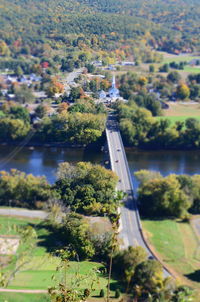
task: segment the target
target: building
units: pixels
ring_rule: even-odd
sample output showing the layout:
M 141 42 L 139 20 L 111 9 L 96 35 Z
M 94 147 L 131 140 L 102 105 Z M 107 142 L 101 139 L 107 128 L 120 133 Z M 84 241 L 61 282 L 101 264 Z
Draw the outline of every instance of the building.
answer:
M 108 92 L 109 96 L 111 99 L 115 99 L 119 97 L 120 97 L 119 91 L 116 87 L 115 76 L 113 76 L 112 85 L 112 86 L 109 90 Z

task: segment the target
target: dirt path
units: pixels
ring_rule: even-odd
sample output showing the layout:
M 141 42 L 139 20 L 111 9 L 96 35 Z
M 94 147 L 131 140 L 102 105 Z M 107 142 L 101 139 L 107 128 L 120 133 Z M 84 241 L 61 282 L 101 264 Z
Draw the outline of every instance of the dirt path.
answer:
M 17 216 L 22 217 L 37 218 L 44 219 L 46 218 L 48 214 L 46 212 L 37 210 L 20 209 L 14 208 L 0 208 L 0 215 L 9 216 Z

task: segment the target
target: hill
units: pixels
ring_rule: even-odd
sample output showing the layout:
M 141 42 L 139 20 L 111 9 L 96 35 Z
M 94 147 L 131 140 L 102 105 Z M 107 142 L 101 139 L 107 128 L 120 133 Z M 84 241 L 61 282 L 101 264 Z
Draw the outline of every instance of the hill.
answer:
M 59 49 L 66 46 L 74 47 L 77 43 L 77 38 L 84 40 L 84 44 L 94 47 L 106 50 L 118 49 L 120 45 L 138 45 L 148 46 L 155 49 L 176 53 L 185 52 L 190 52 L 200 49 L 200 27 L 199 25 L 200 9 L 198 5 L 198 0 L 179 0 L 175 1 L 171 0 L 108 0 L 61 0 L 57 1 L 53 0 L 0 0 L 0 39 L 4 40 L 8 46 L 12 48 L 26 45 L 30 46 L 31 50 L 35 47 L 34 43 L 41 45 L 46 43 L 55 49 Z

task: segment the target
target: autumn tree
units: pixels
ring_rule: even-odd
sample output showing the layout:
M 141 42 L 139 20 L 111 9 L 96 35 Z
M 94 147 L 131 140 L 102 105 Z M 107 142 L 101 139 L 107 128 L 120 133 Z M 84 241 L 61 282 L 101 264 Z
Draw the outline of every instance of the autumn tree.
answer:
M 178 98 L 183 99 L 183 100 L 189 98 L 190 94 L 190 90 L 188 86 L 185 84 L 184 83 L 180 84 L 177 88 L 176 93 Z

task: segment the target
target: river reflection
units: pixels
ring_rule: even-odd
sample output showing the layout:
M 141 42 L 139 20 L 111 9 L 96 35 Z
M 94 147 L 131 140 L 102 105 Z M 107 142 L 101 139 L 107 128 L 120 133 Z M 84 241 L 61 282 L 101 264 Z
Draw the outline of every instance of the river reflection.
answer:
M 26 147 L 20 150 L 10 146 L 0 146 L 0 170 L 4 170 L 8 171 L 13 168 L 23 171 L 27 173 L 31 173 L 36 176 L 45 175 L 50 183 L 55 182 L 55 175 L 57 167 L 60 162 L 66 161 L 73 163 L 80 161 L 90 161 L 94 163 L 101 163 L 103 155 L 100 151 L 91 151 L 80 149 L 58 148 L 54 148 L 36 147 L 33 149 Z M 172 173 L 193 175 L 194 174 L 200 174 L 200 151 L 140 151 L 126 150 L 128 160 L 131 173 L 133 175 L 135 171 L 142 169 L 147 169 L 160 172 L 164 176 Z M 134 187 L 136 188 L 138 184 L 133 176 Z
M 89 152 L 85 150 L 81 149 L 57 148 L 52 148 L 36 147 L 32 149 L 28 147 L 25 147 L 19 151 L 15 147 L 5 146 L 0 146 L 0 170 L 4 170 L 8 171 L 13 168 L 23 171 L 27 173 L 31 173 L 36 176 L 45 175 L 50 183 L 52 183 L 55 181 L 56 175 L 55 177 L 57 167 L 59 163 L 66 161 L 73 163 L 80 161 L 90 161 L 94 163 L 100 163 L 102 159 L 102 152 Z
M 154 171 L 158 171 L 164 176 L 168 175 L 172 173 L 179 174 L 187 174 L 191 175 L 196 174 L 200 174 L 200 151 L 140 151 L 126 150 L 127 157 L 132 175 L 135 172 L 141 169 L 146 169 Z M 139 185 L 133 175 L 134 188 L 136 188 Z

